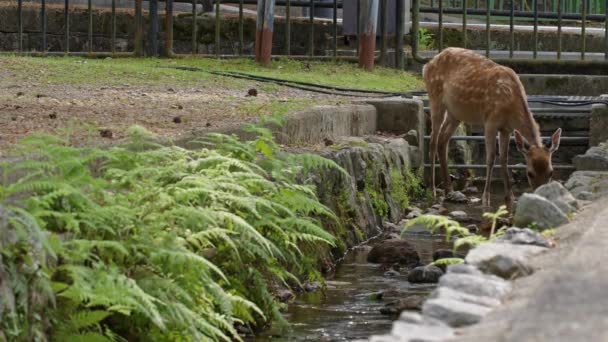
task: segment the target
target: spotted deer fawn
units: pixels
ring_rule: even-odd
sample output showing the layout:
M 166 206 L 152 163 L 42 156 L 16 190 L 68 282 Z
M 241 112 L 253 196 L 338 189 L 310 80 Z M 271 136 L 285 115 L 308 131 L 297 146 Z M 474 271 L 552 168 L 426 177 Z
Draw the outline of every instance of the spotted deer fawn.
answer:
M 432 127 L 430 145 L 430 154 L 433 194 L 436 195 L 435 184 L 435 161 L 438 154 L 446 193 L 453 191 L 448 171 L 448 144 L 451 137 L 461 122 L 482 125 L 484 129 L 486 154 L 486 180 L 482 198 L 482 205 L 486 208 L 490 206 L 490 186 L 495 159 L 497 133 L 499 133 L 499 150 L 502 173 L 504 179 L 505 201 L 508 208 L 512 208 L 514 198 L 507 166 L 510 135 L 514 131 L 517 149 L 524 155 L 527 165 L 527 176 L 529 183 L 534 189 L 551 180 L 553 172 L 551 160 L 552 154 L 558 149 L 561 135 L 561 127 L 552 135 L 549 146 L 543 146 L 538 125 L 534 119 L 527 104 L 526 93 L 517 75 L 512 69 L 498 64 L 469 50 L 458 48 L 447 48 L 426 64 L 423 70 L 423 76 L 427 89 L 430 103 Z

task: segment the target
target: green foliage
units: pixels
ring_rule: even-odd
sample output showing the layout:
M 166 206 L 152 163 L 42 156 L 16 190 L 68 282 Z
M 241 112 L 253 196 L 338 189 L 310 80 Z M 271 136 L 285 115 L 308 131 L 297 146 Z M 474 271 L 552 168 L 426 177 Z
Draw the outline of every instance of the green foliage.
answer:
M 434 35 L 424 28 L 420 28 L 418 34 L 418 45 L 420 49 L 431 49 L 435 44 L 435 39 Z
M 315 263 L 302 261 L 316 256 L 319 249 L 334 245 L 334 238 L 321 227 L 321 220 L 336 220 L 335 215 L 317 200 L 313 187 L 297 181 L 304 171 L 317 167 L 338 167 L 335 163 L 312 154 L 299 157 L 282 153 L 267 130 L 251 127 L 259 135 L 254 141 L 242 142 L 232 136 L 212 135 L 200 142 L 214 149 L 186 150 L 175 146 L 165 147 L 158 145 L 151 133 L 135 126 L 127 144 L 106 149 L 72 147 L 54 136 L 33 136 L 22 141 L 19 161 L 3 165 L 3 182 L 0 188 L 0 339 L 21 340 L 117 341 L 121 340 L 198 341 L 240 341 L 234 324 L 261 326 L 280 319 L 279 307 L 269 291 L 269 284 L 297 285 L 305 277 L 316 276 Z
M 551 238 L 556 234 L 557 230 L 558 229 L 553 228 L 551 229 L 547 229 L 541 232 L 542 235 L 547 238 Z
M 376 214 L 377 214 L 381 217 L 387 217 L 389 213 L 389 207 L 382 193 L 377 190 L 379 187 L 378 183 L 374 176 L 373 168 L 369 168 L 366 173 L 366 183 L 365 190 L 369 196 L 372 206 Z
M 421 224 L 425 226 L 429 229 L 432 234 L 436 234 L 441 230 L 445 233 L 446 237 L 446 241 L 450 241 L 453 235 L 457 235 L 463 237 L 469 236 L 470 234 L 467 228 L 462 226 L 456 221 L 452 220 L 445 216 L 428 214 L 427 215 L 423 215 L 409 221 L 403 230 L 406 231 L 410 227 L 417 224 Z
M 439 266 L 446 266 L 460 264 L 464 262 L 465 261 L 461 258 L 456 258 L 445 258 L 437 260 L 431 263 L 430 265 Z
M 490 236 L 493 236 L 495 231 L 497 222 L 499 218 L 508 214 L 508 210 L 507 210 L 505 205 L 501 205 L 496 212 L 492 213 L 491 212 L 487 212 L 483 214 L 483 217 L 491 220 L 492 222 Z
M 401 233 L 406 232 L 408 228 L 418 224 L 424 225 L 433 234 L 437 234 L 440 230 L 446 234 L 446 241 L 451 241 L 453 236 L 459 236 L 453 242 L 453 249 L 455 253 L 462 246 L 474 247 L 495 239 L 505 233 L 505 226 L 494 232 L 498 219 L 509 213 L 503 204 L 495 213 L 484 213 L 483 217 L 487 218 L 492 220 L 492 230 L 489 238 L 479 235 L 471 234 L 466 227 L 462 227 L 459 222 L 452 220 L 447 217 L 439 215 L 433 215 L 429 214 L 420 216 L 414 219 L 410 220 Z M 441 259 L 433 263 L 435 265 L 442 265 L 444 262 L 450 264 L 462 262 L 462 258 L 450 258 L 448 259 Z M 442 263 L 437 264 L 440 260 Z
M 430 193 L 424 188 L 422 177 L 408 169 L 406 169 L 402 172 L 395 168 L 391 168 L 390 172 L 391 178 L 390 195 L 402 208 L 407 208 L 410 203 L 410 199 L 414 198 L 419 199 L 424 199 L 428 198 Z

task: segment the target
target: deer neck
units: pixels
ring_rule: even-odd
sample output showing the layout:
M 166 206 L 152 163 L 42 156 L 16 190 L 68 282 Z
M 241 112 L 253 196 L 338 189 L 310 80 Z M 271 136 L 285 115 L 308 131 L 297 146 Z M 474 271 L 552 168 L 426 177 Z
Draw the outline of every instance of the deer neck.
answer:
M 542 146 L 542 142 L 540 133 L 539 126 L 533 117 L 531 112 L 528 109 L 523 116 L 523 120 L 520 121 L 520 127 L 515 127 L 526 139 L 531 145 Z

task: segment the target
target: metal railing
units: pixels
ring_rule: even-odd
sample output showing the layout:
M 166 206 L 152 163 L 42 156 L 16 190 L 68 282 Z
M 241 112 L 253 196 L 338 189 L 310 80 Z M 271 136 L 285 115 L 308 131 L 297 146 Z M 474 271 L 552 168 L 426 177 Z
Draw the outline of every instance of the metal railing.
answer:
M 431 23 L 437 27 L 436 42 L 438 52 L 447 46 L 444 34 L 447 25 L 460 31 L 461 45 L 466 48 L 476 48 L 470 46 L 469 31 L 472 25 L 485 31 L 485 44 L 481 53 L 509 66 L 528 65 L 539 67 L 558 65 L 577 65 L 587 68 L 598 68 L 597 72 L 608 71 L 608 26 L 606 22 L 607 0 L 584 0 L 580 2 L 572 0 L 485 0 L 411 0 L 412 23 L 411 36 L 412 55 L 415 60 L 423 63 L 429 60 L 434 51 L 422 51 L 419 44 L 421 19 L 422 15 L 437 15 L 437 20 Z M 148 11 L 144 11 L 143 0 L 135 0 L 131 15 L 129 31 L 125 37 L 124 22 L 120 34 L 127 39 L 129 48 L 117 52 L 117 0 L 111 0 L 109 49 L 95 49 L 94 39 L 100 35 L 99 30 L 94 24 L 95 0 L 87 0 L 85 12 L 74 12 L 88 17 L 87 33 L 71 31 L 72 0 L 63 0 L 63 41 L 49 49 L 48 32 L 49 0 L 39 0 L 27 1 L 29 10 L 39 5 L 39 28 L 32 28 L 28 19 L 28 33 L 40 33 L 40 42 L 37 49 L 24 47 L 24 0 L 16 0 L 17 38 L 16 50 L 9 52 L 36 55 L 45 55 L 132 56 L 156 55 L 159 51 L 157 44 L 162 40 L 165 56 L 178 56 L 186 53 L 175 54 L 173 36 L 174 4 L 191 4 L 190 18 L 180 17 L 180 22 L 190 21 L 191 54 L 202 56 L 229 57 L 252 57 L 245 49 L 245 24 L 249 12 L 245 6 L 258 4 L 258 0 L 213 0 L 215 11 L 212 41 L 206 53 L 198 53 L 199 39 L 199 12 L 195 9 L 204 0 L 150 0 Z M 394 47 L 396 67 L 404 68 L 405 13 L 408 2 L 403 0 L 395 0 L 396 6 L 394 13 L 388 10 L 389 0 L 273 0 L 277 7 L 283 9 L 284 40 L 274 45 L 276 55 L 278 45 L 281 54 L 292 58 L 339 59 L 356 59 L 360 51 L 360 43 L 357 38 L 356 54 L 343 56 L 338 53 L 340 34 L 340 22 L 339 11 L 348 6 L 356 6 L 357 37 L 361 36 L 362 23 L 370 20 L 378 22 L 373 25 L 375 39 L 371 57 L 378 60 L 382 66 L 387 64 L 389 48 Z M 236 39 L 233 50 L 226 54 L 222 54 L 222 23 L 224 19 L 237 21 Z M 293 20 L 298 20 L 298 26 L 307 21 L 308 37 L 305 44 L 306 52 L 292 53 Z M 508 20 L 508 50 L 497 51 L 492 48 L 492 35 L 498 24 Z M 574 54 L 563 50 L 561 43 L 565 30 L 575 30 L 580 36 L 580 43 L 576 53 L 577 60 L 571 60 Z M 539 48 L 539 37 L 547 27 L 555 31 L 558 43 L 554 52 Z M 532 32 L 534 46 L 528 51 L 516 50 L 515 33 L 525 29 Z M 602 59 L 597 61 L 599 53 L 588 53 L 587 39 L 590 30 L 594 30 L 595 40 L 600 32 L 603 37 Z M 329 37 L 324 50 L 315 45 L 315 31 L 324 27 Z M 86 36 L 86 47 L 75 51 L 70 45 L 75 35 Z M 307 17 L 292 18 L 291 8 L 308 8 Z M 329 18 L 315 17 L 315 9 L 329 8 L 333 15 Z M 159 7 L 164 7 L 165 17 L 164 32 L 160 32 Z M 388 21 L 396 22 L 395 37 L 389 36 Z M 361 4 L 378 6 L 376 11 L 361 11 Z M 446 17 L 460 18 L 460 22 L 447 24 Z M 221 11 L 229 6 L 234 14 L 226 15 Z M 378 17 L 363 17 L 363 13 L 373 13 Z M 576 28 L 563 26 L 571 23 L 577 24 Z M 274 18 L 274 13 L 266 13 L 262 15 Z M 515 25 L 523 20 L 529 25 Z M 485 23 L 472 23 L 481 18 Z M 257 21 L 262 20 L 258 10 Z M 144 33 L 145 22 L 149 23 Z M 374 47 L 377 40 L 379 48 Z
M 535 0 L 492 0 L 488 1 L 478 0 L 467 0 L 467 8 L 476 9 L 483 9 L 487 7 L 497 10 L 509 10 L 512 5 L 518 10 L 532 11 Z M 543 12 L 557 12 L 560 5 L 563 12 L 579 12 L 583 5 L 584 0 L 566 0 L 562 1 L 552 0 L 538 0 L 536 3 L 539 10 Z M 587 0 L 588 14 L 604 14 L 606 9 L 606 2 L 603 0 Z M 457 8 L 462 8 L 464 0 L 450 0 L 446 2 L 446 7 Z M 433 8 L 439 0 L 424 0 L 422 5 L 428 5 Z
M 505 64 L 512 65 L 528 63 L 532 60 L 540 60 L 547 64 L 565 64 L 565 53 L 562 48 L 564 25 L 565 21 L 574 21 L 581 24 L 575 28 L 569 27 L 568 29 L 580 32 L 580 49 L 576 53 L 580 57 L 576 60 L 569 60 L 567 64 L 594 65 L 604 66 L 608 64 L 608 31 L 606 6 L 601 7 L 604 13 L 589 13 L 589 0 L 583 0 L 579 9 L 572 6 L 566 7 L 566 0 L 553 0 L 550 6 L 539 6 L 539 0 L 532 0 L 531 10 L 516 9 L 516 3 L 519 3 L 519 8 L 525 8 L 529 1 L 510 1 L 506 10 L 505 3 L 501 0 L 497 10 L 494 1 L 486 0 L 484 8 L 480 8 L 480 2 L 476 0 L 472 6 L 470 1 L 460 1 L 460 7 L 455 6 L 455 1 L 443 0 L 430 0 L 430 6 L 422 6 L 422 0 L 413 0 L 412 15 L 412 50 L 413 58 L 423 63 L 429 60 L 431 56 L 422 56 L 419 42 L 420 36 L 421 14 L 434 14 L 438 15 L 436 36 L 438 51 L 442 51 L 445 46 L 444 37 L 446 15 L 453 15 L 452 18 L 460 18 L 459 28 L 463 47 L 468 48 L 468 32 L 471 26 L 469 19 L 474 16 L 483 18 L 486 23 L 481 25 L 485 32 L 485 55 Z M 604 38 L 601 61 L 587 61 L 589 54 L 587 50 L 588 25 L 592 23 L 599 24 Z M 509 41 L 508 54 L 493 51 L 491 38 L 492 30 L 498 18 L 508 20 Z M 518 25 L 519 29 L 532 30 L 533 42 L 532 51 L 516 51 L 515 31 L 516 33 L 515 21 L 532 20 L 532 25 Z M 557 49 L 553 51 L 540 51 L 539 46 L 539 25 L 541 21 L 546 25 L 552 21 L 556 25 L 543 26 L 544 30 L 556 32 L 557 36 Z M 593 9 L 601 8 L 596 5 Z M 573 57 L 571 52 L 568 59 Z M 452 5 L 446 7 L 447 2 Z M 539 12 L 539 7 L 544 9 Z M 593 29 L 598 32 L 598 27 Z M 570 12 L 574 9 L 579 11 Z
M 117 52 L 117 15 L 116 0 L 111 1 L 110 51 L 100 51 L 94 49 L 93 38 L 96 34 L 93 22 L 93 13 L 100 8 L 95 6 L 94 0 L 87 0 L 86 16 L 88 16 L 87 47 L 85 51 L 74 51 L 70 45 L 70 41 L 76 33 L 71 31 L 71 11 L 75 6 L 68 0 L 63 1 L 63 36 L 62 51 L 50 51 L 48 43 L 48 35 L 47 28 L 49 9 L 49 4 L 47 0 L 34 1 L 39 4 L 40 25 L 39 30 L 41 43 L 39 49 L 33 49 L 25 50 L 24 45 L 24 3 L 32 5 L 31 1 L 16 0 L 17 32 L 17 50 L 11 52 L 32 54 L 87 55 L 94 56 L 127 55 L 144 56 L 144 36 L 147 36 L 146 43 L 153 46 L 160 36 L 158 20 L 159 14 L 159 4 L 164 4 L 165 20 L 164 44 L 166 55 L 172 56 L 173 38 L 173 3 L 192 4 L 191 23 L 192 28 L 191 37 L 193 55 L 197 52 L 199 10 L 195 7 L 201 4 L 203 0 L 154 0 L 148 1 L 150 5 L 147 12 L 149 25 L 148 32 L 144 35 L 145 12 L 142 5 L 143 0 L 134 0 L 134 17 L 132 23 L 132 35 L 133 51 Z M 291 27 L 294 19 L 290 13 L 292 8 L 309 8 L 308 23 L 309 37 L 308 41 L 307 56 L 318 58 L 328 57 L 339 58 L 337 51 L 339 33 L 338 12 L 343 6 L 343 0 L 324 1 L 314 0 L 276 0 L 276 6 L 285 8 L 286 13 L 284 20 L 285 30 L 284 55 L 291 56 L 292 34 Z M 226 4 L 238 9 L 238 52 L 234 56 L 245 56 L 244 23 L 246 19 L 245 5 L 257 5 L 258 0 L 212 0 L 215 6 L 214 43 L 214 53 L 206 55 L 229 57 L 221 54 L 221 23 L 224 18 L 221 10 Z M 331 56 L 323 55 L 315 55 L 315 25 L 319 23 L 319 18 L 314 15 L 316 8 L 330 8 L 333 12 L 331 34 L 332 32 Z M 33 31 L 30 26 L 30 33 L 38 33 Z

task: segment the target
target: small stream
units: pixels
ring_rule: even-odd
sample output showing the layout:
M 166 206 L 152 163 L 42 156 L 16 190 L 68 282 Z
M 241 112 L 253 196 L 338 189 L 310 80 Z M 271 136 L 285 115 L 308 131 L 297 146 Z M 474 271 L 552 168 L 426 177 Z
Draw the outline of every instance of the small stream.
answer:
M 412 284 L 407 281 L 407 269 L 403 269 L 398 276 L 388 277 L 384 275 L 386 269 L 378 264 L 374 264 L 366 262 L 367 254 L 372 247 L 376 242 L 350 250 L 338 266 L 334 275 L 326 280 L 327 287 L 325 291 L 298 294 L 294 302 L 290 303 L 284 316 L 291 325 L 290 331 L 282 334 L 272 328 L 247 341 L 255 342 L 270 341 L 342 341 L 367 340 L 371 335 L 388 333 L 396 316 L 382 315 L 379 310 L 396 298 L 374 299 L 373 295 L 381 291 L 395 290 L 401 298 L 410 295 L 427 295 L 435 288 L 435 284 Z M 421 259 L 421 263 L 426 264 L 432 262 L 432 253 L 438 249 L 447 249 L 451 248 L 442 235 L 432 236 L 425 234 L 406 234 L 402 237 L 414 245 Z M 464 210 L 475 220 L 480 221 L 482 213 L 480 205 L 444 204 L 448 210 Z M 497 207 L 502 204 L 503 190 L 495 185 L 493 195 L 493 204 Z M 481 197 L 480 193 L 472 196 Z
M 399 276 L 387 277 L 383 276 L 386 270 L 379 265 L 366 262 L 369 247 L 364 246 L 350 250 L 337 268 L 334 277 L 326 281 L 328 288 L 324 291 L 320 291 L 298 295 L 295 301 L 290 304 L 285 316 L 288 321 L 292 324 L 291 331 L 281 336 L 271 330 L 256 337 L 253 341 L 350 341 L 358 339 L 365 339 L 374 334 L 382 334 L 390 330 L 394 317 L 381 314 L 379 310 L 390 301 L 373 299 L 373 294 L 393 288 L 403 295 L 414 294 L 425 295 L 429 293 L 435 288 L 435 284 L 410 284 L 407 280 L 407 272 L 402 272 Z M 424 264 L 432 261 L 433 250 L 449 248 L 448 244 L 441 239 L 408 238 L 416 247 L 420 254 Z

